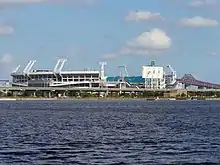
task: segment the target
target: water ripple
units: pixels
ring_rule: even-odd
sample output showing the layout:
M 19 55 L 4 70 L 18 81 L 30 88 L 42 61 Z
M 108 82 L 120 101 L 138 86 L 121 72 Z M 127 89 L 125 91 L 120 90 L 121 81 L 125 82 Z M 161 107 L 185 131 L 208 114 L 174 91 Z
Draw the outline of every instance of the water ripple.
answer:
M 195 101 L 191 102 L 183 101 L 170 102 L 164 101 L 153 102 L 143 101 L 17 101 L 15 102 L 0 102 L 0 161 L 4 164 L 67 164 L 116 165 L 131 164 L 131 165 L 140 164 L 220 164 L 220 101 Z

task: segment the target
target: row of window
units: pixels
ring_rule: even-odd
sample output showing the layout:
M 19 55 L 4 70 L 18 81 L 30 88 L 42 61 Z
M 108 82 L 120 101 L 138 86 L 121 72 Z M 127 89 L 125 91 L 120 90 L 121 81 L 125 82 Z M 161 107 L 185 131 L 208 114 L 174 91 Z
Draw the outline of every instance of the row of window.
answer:
M 92 84 L 84 83 L 86 84 L 77 84 L 71 85 L 61 86 L 64 87 L 99 87 L 99 84 L 96 83 Z M 28 84 L 29 87 L 48 87 L 51 85 L 47 83 L 41 83 L 39 84 Z
M 99 81 L 99 78 L 78 78 L 72 79 L 74 78 L 67 78 L 69 79 L 65 78 L 61 79 L 53 78 L 54 79 L 49 78 L 35 79 L 18 79 L 14 78 L 13 81 L 14 82 L 26 82 L 31 80 L 34 81 L 34 80 L 39 81 L 37 80 L 43 81 L 47 81 L 45 80 L 52 81 L 50 80 L 55 81 L 61 81 L 66 82 L 77 81 L 75 82 L 82 81 Z
M 57 77 L 54 75 L 31 75 L 28 77 L 29 76 L 18 75 L 17 76 L 13 76 L 13 78 L 20 79 L 39 79 L 48 78 L 52 79 L 50 78 L 56 78 L 60 76 L 57 76 Z M 62 75 L 62 78 L 73 78 L 71 79 L 78 78 L 98 78 L 99 76 L 99 74 L 87 74 L 85 75 Z

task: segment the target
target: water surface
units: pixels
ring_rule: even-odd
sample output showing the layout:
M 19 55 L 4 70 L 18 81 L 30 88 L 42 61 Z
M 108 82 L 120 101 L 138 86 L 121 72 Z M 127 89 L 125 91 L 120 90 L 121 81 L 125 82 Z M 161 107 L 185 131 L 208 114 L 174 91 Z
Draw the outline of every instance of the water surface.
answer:
M 0 162 L 4 164 L 89 164 L 93 165 L 118 164 L 169 164 L 192 163 L 201 163 L 208 164 L 220 163 L 220 101 L 125 101 L 4 101 L 0 101 Z

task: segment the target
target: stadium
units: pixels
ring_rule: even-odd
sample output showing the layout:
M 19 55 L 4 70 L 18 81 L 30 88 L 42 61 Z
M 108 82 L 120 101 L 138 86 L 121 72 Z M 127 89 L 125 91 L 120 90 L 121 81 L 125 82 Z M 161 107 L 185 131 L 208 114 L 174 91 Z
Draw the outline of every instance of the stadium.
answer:
M 100 70 L 90 70 L 90 69 L 75 71 L 63 71 L 64 64 L 68 61 L 65 59 L 58 59 L 58 60 L 54 68 L 49 70 L 47 69 L 33 69 L 33 67 L 36 62 L 35 60 L 29 62 L 26 67 L 22 70 L 20 69 L 20 65 L 11 73 L 12 79 L 12 86 L 29 87 L 78 87 L 91 88 L 95 87 L 110 88 L 142 88 L 155 89 L 174 88 L 178 85 L 176 81 L 177 79 L 176 73 L 169 64 L 166 68 L 170 71 L 165 73 L 165 68 L 160 66 L 156 66 L 154 61 L 151 61 L 150 65 L 142 66 L 142 75 L 138 76 L 129 76 L 127 72 L 126 66 L 117 66 L 122 70 L 119 76 L 105 76 L 105 68 L 106 62 L 100 62 Z

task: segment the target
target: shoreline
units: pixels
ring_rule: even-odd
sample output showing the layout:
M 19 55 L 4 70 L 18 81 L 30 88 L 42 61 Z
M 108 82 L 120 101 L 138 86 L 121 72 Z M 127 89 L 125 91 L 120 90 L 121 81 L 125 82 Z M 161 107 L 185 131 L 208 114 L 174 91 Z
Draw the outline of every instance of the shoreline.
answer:
M 101 101 L 112 100 L 138 100 L 155 101 L 187 101 L 204 100 L 204 101 L 211 100 L 220 100 L 220 98 L 201 98 L 196 99 L 195 97 L 194 99 L 188 98 L 163 98 L 163 97 L 156 99 L 158 98 L 151 98 L 153 97 L 145 98 L 138 98 L 120 97 L 91 97 L 77 98 L 73 97 L 59 98 L 54 98 L 36 97 L 0 97 L 0 101 L 11 101 L 9 100 L 18 101 L 23 101 L 27 100 L 34 101 L 49 101 L 58 100 L 62 101 L 66 100 L 67 101 L 85 100 L 97 100 Z

